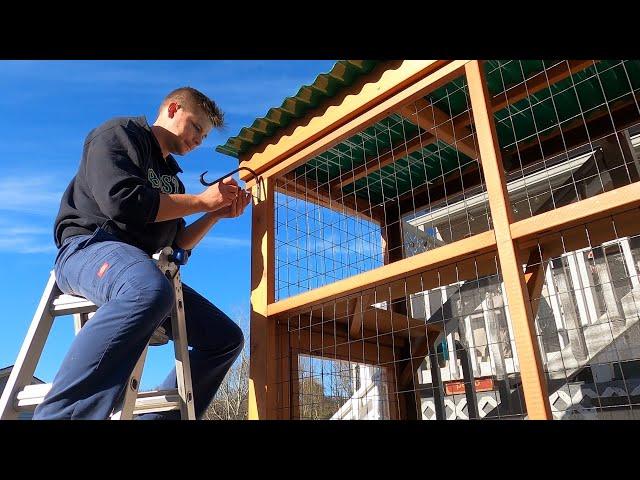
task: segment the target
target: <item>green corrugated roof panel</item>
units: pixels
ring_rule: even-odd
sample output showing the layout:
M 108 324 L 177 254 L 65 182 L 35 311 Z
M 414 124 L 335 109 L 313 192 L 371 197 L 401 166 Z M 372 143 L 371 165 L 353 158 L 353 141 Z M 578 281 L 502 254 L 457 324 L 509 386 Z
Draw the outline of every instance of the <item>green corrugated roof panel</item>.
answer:
M 250 127 L 243 127 L 237 135 L 229 138 L 225 144 L 217 146 L 216 151 L 238 158 L 240 154 L 246 151 L 253 146 L 259 144 L 266 138 L 273 136 L 276 131 L 285 127 L 295 118 L 299 118 L 315 107 L 324 99 L 334 96 L 339 90 L 352 84 L 358 77 L 371 71 L 379 62 L 374 60 L 343 60 L 336 63 L 329 72 L 318 75 L 313 84 L 302 86 L 296 95 L 285 99 L 280 107 L 271 108 L 264 117 L 257 118 Z

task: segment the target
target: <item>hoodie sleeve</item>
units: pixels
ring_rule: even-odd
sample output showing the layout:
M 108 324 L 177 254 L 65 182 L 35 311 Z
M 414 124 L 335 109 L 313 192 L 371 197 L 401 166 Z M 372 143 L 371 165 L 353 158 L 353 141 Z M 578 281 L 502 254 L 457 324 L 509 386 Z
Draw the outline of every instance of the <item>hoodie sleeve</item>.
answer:
M 160 197 L 160 192 L 148 185 L 146 172 L 141 150 L 129 137 L 125 129 L 121 127 L 117 127 L 111 130 L 101 133 L 89 141 L 87 145 L 85 171 L 86 181 L 96 202 L 102 212 L 112 220 L 125 224 L 133 230 L 142 229 L 146 224 L 154 221 L 158 212 Z

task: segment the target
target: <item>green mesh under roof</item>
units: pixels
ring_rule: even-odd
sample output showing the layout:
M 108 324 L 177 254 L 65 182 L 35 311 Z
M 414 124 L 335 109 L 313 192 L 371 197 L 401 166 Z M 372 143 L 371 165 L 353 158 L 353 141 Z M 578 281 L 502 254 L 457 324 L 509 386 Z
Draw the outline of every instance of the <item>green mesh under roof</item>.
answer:
M 273 136 L 275 132 L 285 127 L 294 119 L 302 117 L 310 110 L 318 106 L 322 100 L 333 97 L 342 89 L 351 85 L 362 75 L 370 72 L 379 62 L 372 60 L 345 60 L 337 62 L 328 73 L 319 74 L 313 84 L 302 86 L 296 95 L 285 99 L 280 107 L 270 109 L 264 117 L 257 118 L 250 127 L 245 127 L 241 129 L 237 136 L 230 137 L 225 144 L 217 147 L 216 151 L 238 158 L 240 154 L 259 144 L 266 138 Z

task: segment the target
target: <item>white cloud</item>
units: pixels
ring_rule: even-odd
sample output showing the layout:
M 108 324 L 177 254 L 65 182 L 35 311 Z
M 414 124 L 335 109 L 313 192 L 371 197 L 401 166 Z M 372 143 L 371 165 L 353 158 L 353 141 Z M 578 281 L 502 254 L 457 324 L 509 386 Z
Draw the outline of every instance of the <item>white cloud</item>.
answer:
M 212 237 L 206 237 L 201 241 L 199 245 L 209 248 L 223 248 L 246 247 L 250 247 L 251 243 L 249 238 L 243 238 L 220 236 L 214 236 Z
M 22 176 L 10 176 L 0 180 L 0 210 L 24 213 L 40 214 L 49 216 L 54 215 L 57 211 L 62 194 L 66 184 L 61 189 L 60 185 L 60 181 L 52 176 L 36 176 L 26 173 Z
M 3 220 L 0 236 L 0 251 L 5 252 L 22 254 L 51 253 L 57 250 L 53 240 L 52 228 L 30 225 L 16 225 L 7 227 Z

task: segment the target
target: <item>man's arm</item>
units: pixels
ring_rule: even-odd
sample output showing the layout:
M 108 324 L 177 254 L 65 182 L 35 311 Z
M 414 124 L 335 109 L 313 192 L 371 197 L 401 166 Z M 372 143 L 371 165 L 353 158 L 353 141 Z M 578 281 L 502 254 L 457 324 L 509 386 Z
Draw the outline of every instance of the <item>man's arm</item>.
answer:
M 211 212 L 228 206 L 235 200 L 239 190 L 237 183 L 232 177 L 227 177 L 222 181 L 211 186 L 201 193 L 196 195 L 190 194 L 160 194 L 160 198 L 158 210 L 154 222 L 158 222 L 180 218 L 196 213 L 203 212 Z M 214 221 L 209 227 L 213 225 Z
M 177 246 L 186 250 L 192 250 L 220 218 L 215 212 L 208 212 L 186 228 L 180 230 L 176 237 L 175 242 Z
M 182 230 L 180 230 L 176 237 L 175 242 L 179 247 L 188 250 L 193 249 L 201 240 L 217 221 L 222 218 L 235 218 L 242 214 L 249 203 L 251 198 L 251 193 L 239 189 L 236 196 L 229 205 L 216 211 L 207 213 L 201 217 L 195 222 Z
M 185 194 L 160 194 L 159 206 L 157 214 L 153 222 L 158 222 L 180 218 L 196 213 L 207 211 L 205 204 L 199 195 Z

